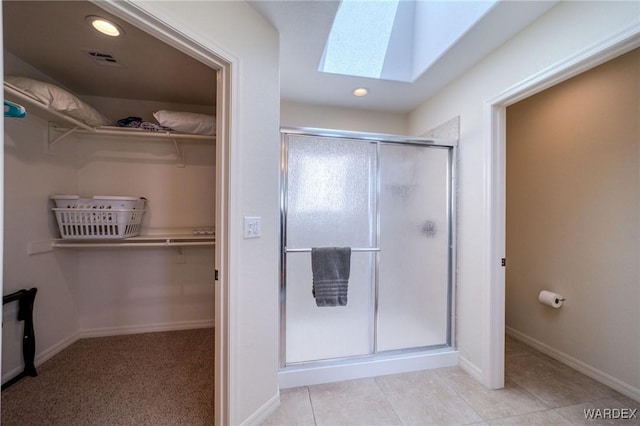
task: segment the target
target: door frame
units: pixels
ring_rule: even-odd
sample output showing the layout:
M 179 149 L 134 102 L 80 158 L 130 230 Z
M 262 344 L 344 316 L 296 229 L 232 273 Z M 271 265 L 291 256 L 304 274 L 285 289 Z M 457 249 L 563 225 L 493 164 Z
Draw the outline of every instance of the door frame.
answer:
M 114 0 L 90 0 L 91 2 L 188 55 L 217 71 L 216 115 L 215 210 L 215 268 L 219 274 L 215 284 L 214 345 L 214 424 L 219 425 L 229 424 L 229 416 L 230 402 L 228 397 L 230 388 L 229 377 L 229 345 L 230 335 L 229 320 L 231 307 L 229 301 L 229 253 L 230 167 L 230 153 L 231 135 L 235 126 L 232 117 L 233 81 L 237 81 L 236 74 L 238 67 L 234 58 L 204 46 L 161 21 L 154 16 L 141 9 L 131 0 L 118 1 Z
M 505 320 L 505 269 L 500 262 L 506 255 L 506 108 L 511 105 L 608 61 L 640 46 L 640 24 L 634 24 L 537 73 L 486 101 L 484 107 L 485 137 L 485 167 L 487 171 L 485 181 L 486 228 L 488 235 L 488 248 L 485 258 L 485 280 L 488 284 L 489 290 L 484 301 L 485 306 L 483 354 L 482 383 L 489 388 L 496 389 L 504 387 L 504 342 Z

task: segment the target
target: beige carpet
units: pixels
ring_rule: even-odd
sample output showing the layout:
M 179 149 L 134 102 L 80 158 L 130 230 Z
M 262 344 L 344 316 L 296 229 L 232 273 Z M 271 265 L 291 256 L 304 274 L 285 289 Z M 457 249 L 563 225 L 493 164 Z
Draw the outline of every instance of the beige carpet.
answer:
M 38 367 L 38 378 L 27 377 L 2 392 L 1 411 L 2 426 L 22 425 L 213 425 L 213 363 L 214 349 L 213 329 L 192 330 L 85 339 L 79 341 Z

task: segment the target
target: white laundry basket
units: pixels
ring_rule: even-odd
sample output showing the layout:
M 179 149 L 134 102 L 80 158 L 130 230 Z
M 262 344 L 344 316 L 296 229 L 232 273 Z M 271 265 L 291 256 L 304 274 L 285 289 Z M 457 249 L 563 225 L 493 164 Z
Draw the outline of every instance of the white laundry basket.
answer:
M 142 197 L 108 196 L 81 197 L 77 195 L 54 195 L 49 198 L 55 201 L 56 207 L 52 208 L 55 214 L 62 239 L 119 239 L 137 236 L 140 232 L 146 199 Z

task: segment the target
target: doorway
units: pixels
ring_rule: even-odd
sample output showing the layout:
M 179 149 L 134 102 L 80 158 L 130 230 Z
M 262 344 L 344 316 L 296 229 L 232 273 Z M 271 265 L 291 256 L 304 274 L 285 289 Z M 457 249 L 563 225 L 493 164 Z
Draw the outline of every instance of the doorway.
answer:
M 131 3 L 121 2 L 99 2 L 98 6 L 131 23 L 135 26 L 217 71 L 217 78 L 213 85 L 217 90 L 216 100 L 217 106 L 217 137 L 215 165 L 216 181 L 215 200 L 215 215 L 216 245 L 214 265 L 216 271 L 217 283 L 213 284 L 215 288 L 215 371 L 215 401 L 211 401 L 215 406 L 216 424 L 227 424 L 228 406 L 228 360 L 226 356 L 229 334 L 227 329 L 228 307 L 227 283 L 228 279 L 228 240 L 227 236 L 229 188 L 228 184 L 229 162 L 229 154 L 230 98 L 231 64 L 216 53 L 205 48 L 166 26 Z
M 488 194 L 488 207 L 487 224 L 489 239 L 489 245 L 485 259 L 489 289 L 489 295 L 486 302 L 488 307 L 484 331 L 487 339 L 484 343 L 482 381 L 489 388 L 495 389 L 504 387 L 505 286 L 504 263 L 505 254 L 506 190 L 506 107 L 515 103 L 636 48 L 640 45 L 640 31 L 631 32 L 625 32 L 587 49 L 551 68 L 543 71 L 487 101 L 488 134 L 487 143 L 487 170 L 486 186 Z
M 587 373 L 608 384 L 613 376 L 623 381 L 638 364 L 625 361 L 639 358 L 640 341 L 630 337 L 639 335 L 637 268 L 639 232 L 638 227 L 638 135 L 640 50 L 635 49 L 507 108 L 507 210 L 506 245 L 509 262 L 506 271 L 506 326 L 507 334 L 579 370 L 590 369 Z M 544 290 L 558 293 L 562 303 L 549 306 L 539 303 L 538 296 Z

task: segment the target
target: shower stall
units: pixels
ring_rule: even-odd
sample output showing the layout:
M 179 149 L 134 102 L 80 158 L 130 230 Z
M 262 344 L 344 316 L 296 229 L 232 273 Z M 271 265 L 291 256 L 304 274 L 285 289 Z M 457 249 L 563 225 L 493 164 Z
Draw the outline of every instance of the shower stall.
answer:
M 280 384 L 282 388 L 458 364 L 454 341 L 455 205 L 454 189 L 456 156 L 456 141 L 451 141 L 315 129 L 291 129 L 282 129 L 281 186 L 281 275 Z M 312 294 L 312 275 L 311 252 L 314 247 L 351 247 L 347 306 L 317 307 Z

